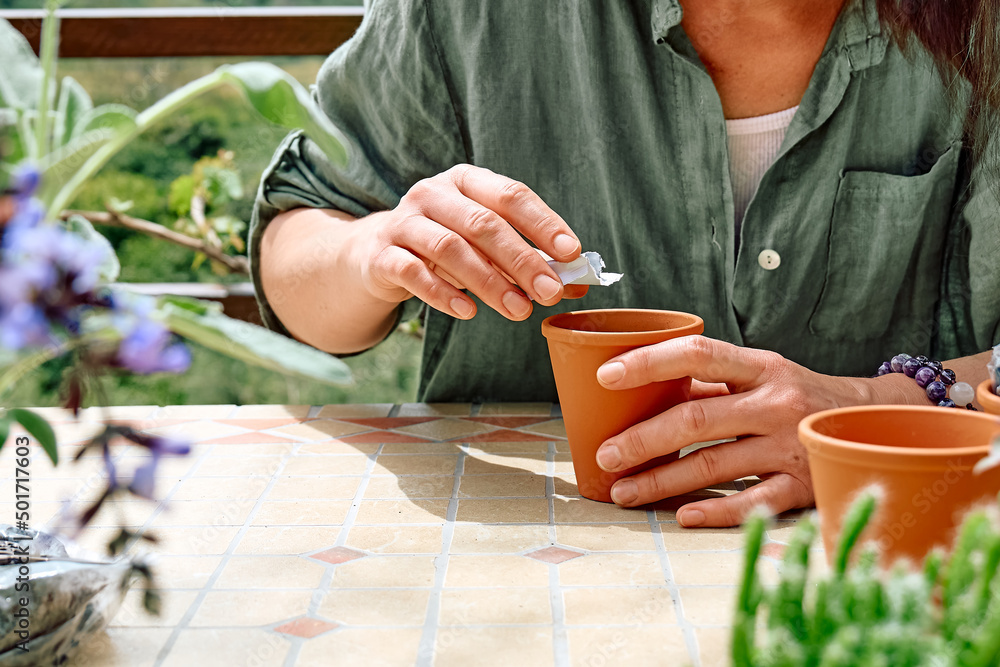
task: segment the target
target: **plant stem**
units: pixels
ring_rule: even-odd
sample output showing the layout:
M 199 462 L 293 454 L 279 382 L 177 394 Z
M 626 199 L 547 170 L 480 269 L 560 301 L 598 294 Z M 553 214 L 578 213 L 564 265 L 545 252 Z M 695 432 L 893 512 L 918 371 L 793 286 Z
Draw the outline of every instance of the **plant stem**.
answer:
M 115 155 L 146 129 L 167 117 L 178 109 L 197 97 L 223 85 L 226 80 L 223 72 L 216 71 L 170 94 L 140 114 L 136 119 L 136 126 L 132 131 L 119 136 L 103 146 L 89 158 L 57 194 L 48 211 L 50 218 L 60 217 L 60 213 L 71 204 L 84 185 Z
M 68 210 L 62 212 L 59 217 L 65 221 L 77 215 L 94 224 L 119 227 L 136 231 L 203 253 L 210 258 L 226 266 L 231 272 L 244 275 L 250 275 L 248 260 L 242 256 L 228 255 L 217 248 L 200 240 L 175 231 L 156 223 L 115 212 L 101 212 Z
M 20 380 L 32 371 L 45 363 L 70 351 L 75 345 L 67 346 L 61 345 L 42 349 L 14 364 L 0 376 L 0 396 L 2 396 Z
M 42 158 L 50 152 L 50 120 L 49 116 L 52 99 L 50 88 L 55 80 L 59 46 L 60 33 L 59 29 L 60 19 L 56 12 L 60 4 L 59 0 L 47 0 L 47 13 L 43 23 L 40 50 L 43 75 L 38 106 L 38 117 L 36 127 L 36 158 Z

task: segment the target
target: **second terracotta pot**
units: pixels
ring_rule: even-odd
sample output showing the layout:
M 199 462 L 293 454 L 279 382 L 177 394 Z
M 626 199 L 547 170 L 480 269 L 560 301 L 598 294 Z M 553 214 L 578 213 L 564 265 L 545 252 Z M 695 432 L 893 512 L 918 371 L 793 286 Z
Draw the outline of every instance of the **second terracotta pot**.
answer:
M 643 387 L 617 391 L 606 389 L 597 380 L 597 370 L 603 363 L 629 350 L 683 336 L 701 334 L 705 328 L 702 319 L 694 315 L 679 312 L 635 309 L 608 309 L 565 313 L 547 318 L 542 324 L 542 333 L 546 337 L 579 490 L 582 496 L 596 501 L 611 502 L 610 488 L 619 478 L 677 459 L 677 454 L 661 457 L 626 471 L 609 473 L 599 469 L 596 460 L 597 449 L 607 439 L 688 399 L 690 390 L 690 378 L 653 383 Z
M 977 400 L 986 412 L 996 415 L 1000 415 L 1000 397 L 993 390 L 992 382 L 988 379 L 980 384 L 977 389 Z
M 874 541 L 884 566 L 903 556 L 918 564 L 935 545 L 950 548 L 963 515 L 978 504 L 995 503 L 1000 487 L 1000 467 L 975 476 L 972 471 L 975 463 L 988 454 L 991 440 L 1000 432 L 1000 419 L 968 410 L 906 406 L 864 406 L 823 411 L 805 418 L 799 423 L 799 438 L 807 450 L 817 509 L 820 515 L 822 534 L 828 558 L 833 558 L 844 514 L 862 489 L 877 484 L 884 491 L 876 513 L 861 539 Z

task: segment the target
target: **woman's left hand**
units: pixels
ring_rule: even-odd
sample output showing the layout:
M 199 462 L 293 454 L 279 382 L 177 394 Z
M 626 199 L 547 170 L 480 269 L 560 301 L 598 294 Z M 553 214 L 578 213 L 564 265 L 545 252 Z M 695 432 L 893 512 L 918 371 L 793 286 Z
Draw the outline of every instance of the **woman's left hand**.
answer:
M 629 508 L 749 476 L 758 476 L 762 482 L 734 495 L 687 504 L 677 512 L 678 522 L 685 527 L 717 527 L 739 525 L 753 507 L 763 505 L 775 513 L 813 505 L 813 493 L 806 451 L 797 438 L 797 425 L 803 417 L 824 409 L 877 402 L 870 379 L 835 377 L 815 373 L 772 352 L 745 348 L 701 336 L 687 336 L 627 352 L 605 363 L 598 371 L 598 379 L 607 389 L 627 389 L 686 376 L 692 376 L 692 398 L 607 440 L 598 450 L 597 463 L 608 472 L 622 470 L 700 442 L 739 438 L 730 442 L 704 447 L 675 461 L 617 481 L 610 492 L 615 503 Z

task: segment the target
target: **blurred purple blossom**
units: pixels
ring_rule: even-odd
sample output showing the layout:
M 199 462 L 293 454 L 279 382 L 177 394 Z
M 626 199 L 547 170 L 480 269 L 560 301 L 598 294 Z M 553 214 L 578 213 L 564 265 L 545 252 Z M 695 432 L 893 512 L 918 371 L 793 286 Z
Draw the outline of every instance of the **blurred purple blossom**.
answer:
M 176 340 L 172 333 L 160 323 L 143 317 L 137 318 L 130 330 L 122 331 L 125 335 L 118 349 L 116 360 L 121 366 L 139 374 L 148 374 L 160 372 L 183 373 L 189 368 L 191 360 L 190 354 L 186 346 Z

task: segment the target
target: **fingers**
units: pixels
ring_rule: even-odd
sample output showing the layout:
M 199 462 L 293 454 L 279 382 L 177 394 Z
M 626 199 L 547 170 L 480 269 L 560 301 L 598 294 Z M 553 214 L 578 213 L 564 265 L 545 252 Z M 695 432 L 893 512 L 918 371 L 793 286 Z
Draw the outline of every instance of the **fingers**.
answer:
M 733 395 L 700 400 L 690 400 L 679 404 L 610 438 L 599 447 L 597 454 L 597 463 L 602 469 L 612 472 L 628 469 L 657 457 L 676 452 L 691 444 L 759 434 L 746 432 L 749 427 L 761 432 L 767 425 L 760 417 L 759 412 L 753 412 L 753 402 L 748 400 L 746 395 Z M 754 474 L 760 470 L 753 470 L 746 474 Z
M 386 275 L 391 283 L 399 286 L 437 310 L 463 320 L 472 318 L 476 311 L 476 303 L 443 278 L 439 276 L 422 260 L 401 247 L 390 245 L 385 248 L 373 262 L 372 271 Z
M 688 376 L 707 383 L 725 383 L 731 388 L 757 386 L 776 355 L 765 351 L 743 348 L 721 341 L 701 336 L 692 335 L 674 339 L 630 351 L 606 362 L 598 371 L 598 380 L 608 389 L 625 389 L 643 386 L 652 382 L 681 378 Z
M 580 241 L 563 219 L 544 203 L 540 197 L 524 184 L 488 170 L 467 165 L 459 165 L 448 172 L 459 191 L 467 197 L 496 212 L 511 225 L 553 258 L 563 262 L 570 261 L 579 256 L 581 249 Z
M 768 471 L 785 469 L 787 463 L 785 454 L 768 439 L 758 437 L 739 440 L 701 448 L 682 457 L 678 460 L 631 476 L 618 481 L 612 488 L 611 495 L 615 503 L 627 507 L 642 505 L 666 498 L 681 495 L 722 483 Z
M 678 523 L 684 527 L 727 527 L 741 525 L 755 508 L 764 507 L 771 514 L 778 514 L 789 510 L 807 507 L 813 505 L 813 494 L 800 480 L 789 474 L 777 474 L 741 492 L 722 498 L 715 498 L 688 504 L 679 509 L 677 513 Z
M 554 305 L 563 297 L 563 285 L 558 276 L 534 248 L 529 245 L 501 215 L 458 192 L 444 192 L 426 202 L 423 207 L 424 215 L 459 236 L 504 274 L 508 276 L 536 301 L 545 305 Z M 455 277 L 465 282 L 461 274 L 463 267 L 459 264 L 444 266 Z M 485 296 L 469 286 L 480 297 Z
M 564 285 L 563 299 L 577 299 L 585 297 L 589 290 L 589 285 Z

